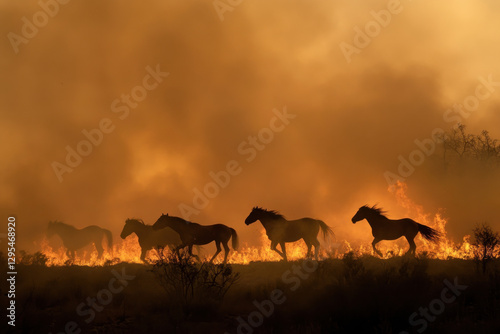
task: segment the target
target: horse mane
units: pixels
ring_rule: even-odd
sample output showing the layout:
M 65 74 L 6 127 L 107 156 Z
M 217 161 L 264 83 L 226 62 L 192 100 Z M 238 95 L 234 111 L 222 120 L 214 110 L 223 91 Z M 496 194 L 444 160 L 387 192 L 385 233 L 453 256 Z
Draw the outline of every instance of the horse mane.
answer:
M 371 208 L 369 205 L 365 205 L 361 207 L 361 208 L 369 211 L 373 214 L 383 218 L 387 218 L 385 214 L 388 212 L 386 211 L 381 208 L 377 207 L 377 205 L 373 205 Z
M 49 226 L 55 226 L 59 227 L 59 226 L 63 227 L 67 227 L 75 229 L 77 228 L 72 225 L 68 224 L 67 224 L 61 221 L 57 221 L 58 220 L 54 221 L 49 221 Z
M 257 211 L 261 213 L 269 215 L 273 219 L 285 219 L 285 217 L 277 211 L 275 210 L 268 210 L 257 206 L 253 208 L 253 211 Z
M 171 216 L 167 214 L 162 216 L 169 218 L 167 219 L 173 220 L 180 223 L 187 224 L 196 224 L 196 223 L 189 221 L 186 220 L 180 217 L 175 216 Z
M 127 220 L 126 218 L 126 223 L 130 222 L 134 222 L 134 221 L 144 226 L 146 226 L 145 222 L 141 219 L 135 218 L 128 218 Z

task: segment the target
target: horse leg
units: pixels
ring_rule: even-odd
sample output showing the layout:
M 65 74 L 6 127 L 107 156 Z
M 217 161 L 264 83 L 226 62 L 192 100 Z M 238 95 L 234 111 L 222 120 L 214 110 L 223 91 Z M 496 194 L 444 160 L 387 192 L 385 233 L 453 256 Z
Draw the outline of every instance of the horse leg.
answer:
M 145 258 L 147 251 L 146 249 L 142 248 L 141 249 L 141 253 L 140 258 L 142 262 L 146 263 Z M 157 252 L 159 253 L 158 249 Z
M 315 248 L 315 257 L 316 261 L 318 261 L 319 249 L 320 244 L 318 240 L 316 238 L 313 243 L 313 244 Z
M 309 242 L 305 240 L 303 241 L 305 242 L 308 249 L 306 254 L 306 258 L 309 258 L 311 255 L 312 243 Z
M 76 257 L 76 250 L 71 249 L 67 249 L 66 253 L 70 261 L 75 261 Z
M 182 244 L 174 248 L 173 250 L 175 253 L 177 257 L 177 259 L 180 259 L 180 254 L 179 250 L 187 246 L 186 244 L 182 243 Z
M 196 258 L 198 262 L 201 262 L 199 257 L 198 255 L 194 255 L 192 252 L 193 244 L 190 244 L 188 247 L 188 249 L 189 255 Z
M 410 238 L 407 236 L 405 236 L 410 246 L 409 250 L 404 254 L 407 255 L 415 255 L 416 245 L 414 241 L 414 238 Z
M 380 241 L 381 241 L 380 239 L 376 238 L 375 238 L 372 243 L 372 247 L 375 253 L 382 257 L 384 255 L 377 249 L 376 249 L 375 245 Z
M 94 244 L 96 249 L 98 253 L 98 258 L 100 259 L 102 257 L 104 249 L 103 248 L 101 244 L 96 242 Z
M 271 241 L 271 250 L 273 250 L 278 253 L 281 257 L 284 257 L 283 253 L 277 249 L 277 245 L 278 243 L 274 241 Z
M 216 252 L 210 260 L 210 263 L 212 263 L 215 258 L 221 251 L 221 247 L 220 242 L 216 242 L 216 248 L 217 248 Z
M 227 263 L 227 259 L 230 249 L 227 243 L 227 242 L 223 244 L 223 246 L 225 251 L 224 262 L 222 263 L 226 264 Z
M 281 242 L 280 245 L 282 250 L 284 261 L 287 262 L 286 248 L 285 243 L 286 242 Z

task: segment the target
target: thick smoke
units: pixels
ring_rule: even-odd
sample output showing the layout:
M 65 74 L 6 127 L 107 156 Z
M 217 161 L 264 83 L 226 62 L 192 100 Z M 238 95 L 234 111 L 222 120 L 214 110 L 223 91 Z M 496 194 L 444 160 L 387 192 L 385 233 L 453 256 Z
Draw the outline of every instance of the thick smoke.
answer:
M 397 12 L 386 18 L 378 33 L 347 62 L 339 45 L 343 42 L 355 46 L 356 31 L 386 12 L 389 1 L 350 4 L 346 1 L 283 1 L 246 1 L 219 16 L 210 1 L 159 1 L 146 5 L 120 1 L 77 1 L 59 5 L 58 12 L 25 43 L 19 44 L 17 54 L 7 36 L 11 32 L 21 36 L 25 17 L 33 23 L 33 15 L 42 9 L 38 4 L 2 3 L 0 16 L 1 50 L 1 101 L 2 192 L 1 213 L 17 216 L 19 243 L 28 250 L 42 234 L 49 220 L 61 220 L 79 227 L 94 224 L 111 229 L 116 237 L 127 217 L 139 217 L 152 224 L 162 212 L 181 216 L 179 204 L 193 206 L 194 189 L 202 190 L 212 179 L 210 173 L 225 170 L 228 162 L 236 159 L 240 168 L 199 213 L 189 216 L 190 220 L 205 224 L 220 222 L 236 228 L 243 242 L 258 244 L 260 227 L 243 225 L 244 220 L 254 205 L 275 209 L 290 218 L 309 216 L 323 219 L 334 228 L 339 239 L 370 241 L 370 231 L 366 225 L 353 226 L 350 219 L 360 205 L 380 203 L 395 218 L 407 214 L 387 190 L 386 171 L 397 172 L 400 155 L 407 158 L 417 147 L 413 141 L 429 138 L 435 128 L 449 129 L 454 125 L 442 119 L 445 111 L 474 93 L 479 78 L 492 74 L 495 81 L 500 81 L 498 66 L 498 5 L 495 1 L 446 4 L 402 1 Z M 433 166 L 439 163 L 439 155 L 433 154 L 406 179 L 410 197 L 432 213 L 445 208 L 452 237 L 459 238 L 473 228 L 474 223 L 487 221 L 498 230 L 498 173 L 478 178 L 476 170 L 460 175 L 442 175 Z M 65 164 L 67 145 L 74 149 L 85 137 L 83 130 L 92 131 L 107 117 L 114 126 L 72 172 L 64 173 L 60 183 L 52 165 L 54 161 Z M 494 138 L 500 138 L 498 109 L 500 92 L 494 91 L 464 122 L 474 134 L 487 128 Z M 111 104 L 143 83 L 148 67 L 170 73 L 135 106 L 117 113 Z M 295 117 L 251 158 L 249 136 L 263 136 L 277 110 L 285 110 Z

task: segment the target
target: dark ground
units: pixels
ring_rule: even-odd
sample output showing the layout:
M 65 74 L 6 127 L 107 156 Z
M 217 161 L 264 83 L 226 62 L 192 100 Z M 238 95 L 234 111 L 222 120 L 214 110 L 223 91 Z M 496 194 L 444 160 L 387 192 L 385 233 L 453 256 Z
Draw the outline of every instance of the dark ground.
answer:
M 338 333 L 398 333 L 405 331 L 412 333 L 500 333 L 500 262 L 490 263 L 487 272 L 483 274 L 474 261 L 394 258 L 383 260 L 367 256 L 362 258 L 350 257 L 341 260 L 281 262 L 277 263 L 255 263 L 232 266 L 233 273 L 240 273 L 240 278 L 229 290 L 222 300 L 206 297 L 194 298 L 180 306 L 177 291 L 167 293 L 151 270 L 152 266 L 125 263 L 102 267 L 48 267 L 32 265 L 17 265 L 16 295 L 17 311 L 16 333 L 91 333 Z M 97 296 L 93 320 L 87 303 Z M 445 280 L 460 285 L 454 294 L 446 285 Z M 120 281 L 116 279 L 116 274 L 128 276 Z M 1 293 L 5 295 L 7 286 L 3 283 Z M 423 308 L 429 309 L 427 314 L 419 314 Z M 413 326 L 408 319 L 414 312 Z M 3 297 L 3 310 L 7 306 Z

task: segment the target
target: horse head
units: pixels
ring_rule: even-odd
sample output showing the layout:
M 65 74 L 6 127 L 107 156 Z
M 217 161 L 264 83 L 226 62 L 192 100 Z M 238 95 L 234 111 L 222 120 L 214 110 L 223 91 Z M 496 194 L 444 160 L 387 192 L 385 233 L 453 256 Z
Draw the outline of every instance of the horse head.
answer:
M 152 226 L 153 230 L 158 230 L 166 227 L 169 226 L 169 219 L 168 212 L 166 215 L 162 213 L 162 214 Z
M 368 208 L 365 204 L 365 206 L 360 207 L 358 211 L 356 213 L 352 218 L 351 220 L 353 224 L 366 218 L 367 214 L 367 210 Z
M 249 215 L 245 220 L 245 224 L 248 225 L 249 225 L 260 219 L 261 215 L 261 209 L 258 207 L 254 207 Z
M 121 238 L 124 239 L 134 232 L 135 231 L 134 226 L 134 222 L 138 222 L 137 220 L 133 219 L 126 219 L 124 228 L 123 229 L 120 235 Z
M 374 205 L 371 207 L 367 205 L 363 205 L 365 206 L 360 207 L 356 214 L 355 214 L 351 220 L 352 220 L 353 224 L 354 224 L 358 221 L 365 219 L 372 218 L 385 218 L 387 217 L 383 214 L 387 213 L 381 208 L 377 207 L 377 205 Z

